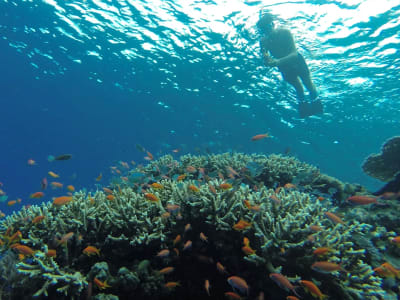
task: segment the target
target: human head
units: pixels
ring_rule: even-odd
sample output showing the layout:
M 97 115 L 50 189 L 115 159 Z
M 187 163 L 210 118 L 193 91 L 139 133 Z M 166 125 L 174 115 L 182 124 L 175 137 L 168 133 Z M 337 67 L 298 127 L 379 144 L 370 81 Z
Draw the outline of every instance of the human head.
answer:
M 257 23 L 257 27 L 260 32 L 264 34 L 268 34 L 273 28 L 274 26 L 274 22 L 273 24 L 274 19 L 273 15 L 269 13 L 264 13 L 260 19 Z

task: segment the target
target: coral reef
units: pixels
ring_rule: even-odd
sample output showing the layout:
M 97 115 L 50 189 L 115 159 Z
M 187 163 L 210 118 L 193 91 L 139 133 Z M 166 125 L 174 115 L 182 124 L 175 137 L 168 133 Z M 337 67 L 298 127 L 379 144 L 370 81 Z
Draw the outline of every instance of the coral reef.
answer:
M 24 295 L 56 297 L 70 299 L 90 295 L 95 299 L 127 299 L 133 294 L 139 299 L 158 299 L 187 298 L 206 294 L 203 285 L 198 283 L 206 278 L 212 279 L 213 295 L 220 298 L 230 288 L 227 282 L 227 272 L 237 274 L 250 282 L 252 298 L 261 290 L 272 299 L 285 297 L 288 293 L 268 279 L 268 273 L 286 273 L 293 282 L 302 279 L 318 281 L 322 291 L 335 299 L 382 299 L 390 293 L 382 288 L 382 280 L 372 270 L 383 261 L 384 245 L 379 242 L 395 235 L 382 227 L 369 224 L 357 213 L 352 214 L 348 207 L 336 208 L 339 202 L 357 191 L 364 191 L 363 187 L 342 182 L 319 172 L 317 168 L 301 162 L 294 158 L 277 155 L 266 156 L 224 153 L 219 155 L 200 156 L 184 155 L 177 161 L 168 155 L 125 173 L 127 179 L 114 178 L 108 188 L 90 193 L 80 191 L 73 194 L 73 200 L 62 206 L 45 203 L 22 209 L 0 221 L 0 231 L 2 240 L 0 266 L 2 274 L 9 272 L 13 276 L 1 278 L 3 295 L 16 298 Z M 328 247 L 332 250 L 322 259 L 343 266 L 347 272 L 320 273 L 311 268 L 313 263 L 320 259 L 312 253 L 319 247 Z M 86 255 L 83 250 L 89 246 L 96 250 L 94 255 Z M 333 214 L 345 214 L 342 222 L 338 216 L 327 218 Z M 225 266 L 228 271 L 216 268 L 216 262 Z M 38 215 L 43 217 L 41 222 L 32 222 Z M 57 251 L 56 255 L 49 255 L 51 249 Z

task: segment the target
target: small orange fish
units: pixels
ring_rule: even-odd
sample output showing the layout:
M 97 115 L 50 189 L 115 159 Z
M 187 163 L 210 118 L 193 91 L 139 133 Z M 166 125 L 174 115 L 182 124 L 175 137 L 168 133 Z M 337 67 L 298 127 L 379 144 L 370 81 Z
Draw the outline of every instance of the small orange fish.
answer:
M 199 188 L 194 185 L 190 185 L 189 184 L 188 189 L 194 192 L 199 192 Z
M 375 197 L 366 196 L 358 195 L 354 195 L 356 196 L 352 196 L 348 198 L 347 197 L 347 201 L 354 203 L 352 204 L 364 205 L 373 204 L 377 204 L 377 198 Z
M 310 225 L 309 228 L 311 231 L 316 232 L 323 230 L 323 228 L 317 225 Z
M 177 178 L 177 181 L 181 181 L 185 179 L 186 175 L 187 174 L 181 174 L 183 175 L 179 175 Z
M 238 290 L 242 293 L 248 295 L 249 289 L 249 287 L 247 283 L 243 278 L 236 276 L 230 276 L 227 280 L 227 281 L 231 286 L 234 290 Z
M 322 293 L 319 289 L 313 282 L 305 280 L 300 280 L 300 284 L 314 297 L 319 299 L 322 300 L 328 297 L 327 295 L 322 294 Z
M 291 183 L 286 183 L 284 186 L 284 188 L 289 189 L 296 189 L 297 188 L 296 185 L 295 185 Z
M 192 242 L 193 241 L 189 240 L 184 244 L 183 251 L 188 250 L 192 247 Z
M 256 251 L 249 246 L 244 246 L 243 245 L 242 250 L 246 255 L 251 255 L 256 253 Z
M 224 190 L 227 190 L 232 188 L 232 185 L 228 183 L 223 183 L 219 185 L 220 188 Z
M 73 192 L 75 191 L 75 187 L 72 185 L 68 185 L 67 187 L 68 191 Z
M 252 209 L 250 208 L 252 207 L 249 200 L 246 199 L 244 200 L 243 201 L 245 205 L 248 209 Z
M 63 186 L 63 184 L 59 182 L 51 182 L 50 184 L 53 189 L 60 188 L 64 187 Z
M 383 277 L 394 278 L 395 276 L 395 274 L 394 274 L 385 268 L 384 268 L 381 266 L 378 267 L 373 269 L 373 271 L 381 277 Z
M 173 153 L 177 153 L 181 150 L 177 149 L 173 149 L 172 151 Z
M 50 176 L 53 178 L 58 178 L 61 177 L 57 174 L 51 171 L 49 171 L 48 174 Z
M 106 196 L 106 200 L 107 199 L 111 201 L 115 199 L 115 196 L 111 194 L 110 194 Z
M 344 221 L 339 217 L 333 213 L 329 212 L 325 212 L 324 215 L 330 219 L 330 220 L 336 224 L 341 223 L 339 224 L 344 224 Z
M 33 224 L 36 224 L 41 222 L 45 217 L 46 216 L 40 215 L 38 216 L 36 216 L 32 221 Z
M 100 256 L 100 250 L 97 248 L 93 246 L 88 246 L 83 250 L 83 254 L 84 254 L 88 256 L 95 255 Z
M 206 237 L 205 234 L 202 232 L 200 232 L 200 239 L 205 242 L 209 242 L 208 241 L 207 235 Z
M 61 245 L 66 246 L 68 241 L 69 240 L 73 237 L 74 233 L 72 232 L 68 232 L 70 233 L 65 234 L 60 238 L 62 239 L 57 240 L 57 245 L 63 244 Z
M 299 300 L 299 298 L 295 296 L 288 296 L 287 295 L 286 300 Z
M 265 138 L 270 137 L 268 133 L 264 133 L 266 134 L 260 134 L 256 135 L 251 138 L 252 141 L 257 141 Z
M 332 251 L 332 249 L 328 247 L 320 247 L 316 249 L 313 252 L 314 255 L 320 256 L 325 255 L 330 252 Z
M 31 193 L 30 198 L 33 198 L 38 199 L 43 197 L 44 195 L 44 193 L 42 192 L 36 192 L 32 194 Z
M 208 295 L 209 297 L 210 295 L 210 283 L 208 279 L 206 279 L 205 282 L 204 287 Z
M 243 241 L 244 246 L 249 246 L 250 244 L 250 242 L 248 238 L 246 236 L 245 238 L 244 236 Z
M 217 270 L 222 274 L 226 274 L 229 272 L 227 272 L 225 267 L 219 262 L 217 262 L 216 265 Z
M 174 240 L 173 243 L 174 246 L 179 243 L 180 243 L 182 239 L 181 235 L 178 234 Z
M 165 274 L 163 275 L 168 274 L 169 274 L 173 272 L 174 270 L 174 268 L 172 267 L 166 267 L 158 271 L 159 274 Z
M 157 196 L 152 193 L 145 193 L 144 196 L 146 199 L 152 202 L 159 202 L 159 198 Z
M 281 204 L 281 200 L 275 195 L 272 195 L 268 198 L 271 200 L 277 205 L 280 205 Z
M 164 249 L 162 250 L 157 253 L 158 258 L 159 257 L 165 257 L 169 256 L 170 252 L 168 249 Z
M 35 160 L 31 159 L 28 159 L 27 164 L 33 166 L 31 165 L 36 165 L 36 164 Z
M 230 299 L 231 300 L 241 300 L 242 298 L 237 293 L 233 292 L 225 292 L 224 294 L 226 298 Z
M 61 206 L 67 204 L 72 201 L 73 197 L 71 196 L 61 196 L 59 197 L 53 198 L 53 205 L 57 206 Z
M 184 232 L 186 232 L 190 230 L 191 230 L 191 224 L 189 223 L 185 225 Z
M 233 225 L 233 229 L 239 231 L 245 230 L 246 229 L 250 227 L 251 227 L 251 223 L 248 222 L 242 219 L 241 220 L 237 222 L 237 223 Z
M 31 248 L 25 245 L 20 245 L 20 244 L 12 248 L 15 249 L 21 254 L 25 255 L 25 256 L 29 255 L 33 255 L 35 252 L 36 251 Z
M 162 184 L 155 182 L 151 184 L 151 187 L 157 189 L 163 189 L 164 187 Z
M 400 270 L 394 267 L 394 266 L 387 262 L 384 263 L 380 266 L 385 269 L 389 272 L 392 273 L 395 277 L 400 278 Z
M 209 182 L 208 187 L 211 193 L 213 193 L 215 196 L 217 193 L 217 192 L 214 186 L 210 183 Z
M 93 281 L 97 287 L 101 290 L 111 287 L 111 286 L 107 284 L 107 281 L 101 282 L 103 281 L 100 281 L 96 276 Z
M 165 287 L 171 290 L 172 289 L 177 288 L 175 287 L 180 286 L 180 283 L 178 282 L 168 282 L 164 284 Z
M 103 191 L 108 194 L 113 194 L 113 190 L 109 189 L 111 188 L 103 187 Z
M 179 211 L 180 207 L 178 204 L 172 204 L 170 203 L 166 205 L 166 207 L 167 211 L 171 213 L 171 212 L 174 213 L 178 211 Z
M 96 177 L 96 181 L 101 181 L 102 177 L 102 173 L 101 173 Z
M 16 204 L 18 202 L 15 200 L 11 200 L 7 202 L 8 207 L 9 206 L 12 206 Z
M 318 261 L 314 263 L 313 263 L 311 267 L 313 270 L 322 273 L 331 273 L 337 271 L 341 271 L 348 272 L 339 265 L 338 264 L 327 261 Z
M 147 156 L 148 160 L 153 160 L 154 158 L 154 156 L 148 151 L 146 151 Z
M 291 283 L 287 277 L 279 273 L 270 273 L 269 276 L 269 278 L 275 282 L 281 288 L 288 291 L 290 290 L 291 291 L 296 295 L 299 297 L 300 297 L 295 290 L 295 288 L 292 283 Z
M 186 167 L 186 171 L 190 173 L 195 173 L 197 171 L 196 168 L 190 165 Z
M 390 240 L 391 242 L 399 247 L 400 247 L 400 236 L 397 236 L 395 237 Z
M 46 256 L 49 257 L 54 257 L 52 258 L 56 257 L 56 250 L 54 249 L 48 249 L 46 253 Z

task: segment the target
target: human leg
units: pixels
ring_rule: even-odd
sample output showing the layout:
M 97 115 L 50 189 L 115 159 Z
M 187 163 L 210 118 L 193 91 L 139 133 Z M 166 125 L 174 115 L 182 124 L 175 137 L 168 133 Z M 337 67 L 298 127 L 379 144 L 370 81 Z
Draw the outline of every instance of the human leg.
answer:
M 285 80 L 286 81 L 294 87 L 296 92 L 297 98 L 299 102 L 304 102 L 304 89 L 298 77 L 296 76 L 285 76 L 285 75 L 283 76 Z

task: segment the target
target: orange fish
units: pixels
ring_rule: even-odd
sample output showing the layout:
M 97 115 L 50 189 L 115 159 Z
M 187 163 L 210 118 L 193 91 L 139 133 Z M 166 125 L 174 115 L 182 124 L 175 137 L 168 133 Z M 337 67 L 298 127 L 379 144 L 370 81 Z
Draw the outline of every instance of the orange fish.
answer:
M 172 152 L 174 153 L 178 153 L 179 151 L 179 149 L 173 149 Z
M 179 243 L 180 243 L 182 239 L 181 237 L 182 236 L 178 234 L 174 240 L 173 243 L 174 246 Z
M 232 185 L 228 183 L 223 183 L 219 185 L 220 188 L 224 190 L 227 190 L 232 188 Z
M 199 188 L 194 185 L 190 185 L 189 184 L 188 189 L 194 192 L 199 192 Z
M 256 253 L 256 251 L 249 246 L 244 246 L 243 245 L 242 250 L 246 255 L 251 255 Z
M 46 253 L 46 256 L 49 257 L 56 257 L 56 250 L 54 249 L 48 249 Z
M 168 212 L 176 213 L 175 212 L 179 211 L 180 207 L 180 206 L 176 204 L 172 204 L 170 203 L 166 205 L 166 209 L 168 210 Z
M 206 237 L 205 234 L 202 232 L 200 232 L 200 239 L 205 242 L 209 242 L 208 241 L 207 235 Z
M 155 182 L 151 184 L 151 188 L 152 187 L 156 189 L 162 189 L 164 186 L 162 184 Z
M 107 281 L 101 282 L 103 281 L 100 281 L 96 276 L 93 281 L 97 287 L 101 290 L 111 287 L 111 286 L 107 284 Z
M 9 206 L 12 206 L 16 204 L 18 202 L 15 200 L 11 200 L 7 202 L 8 207 Z
M 61 177 L 57 174 L 51 171 L 49 171 L 48 174 L 50 176 L 53 178 L 58 178 Z
M 287 296 L 286 299 L 289 300 L 299 300 L 299 298 L 295 296 Z
M 233 292 L 226 292 L 224 293 L 225 297 L 226 297 L 231 300 L 238 300 L 242 299 L 237 293 Z
M 164 249 L 162 250 L 157 253 L 158 258 L 159 257 L 165 257 L 169 256 L 170 252 L 168 249 Z
M 95 255 L 100 256 L 100 250 L 97 248 L 93 246 L 88 246 L 83 250 L 83 254 L 84 254 L 88 256 Z
M 310 225 L 309 228 L 311 231 L 316 232 L 323 230 L 323 228 L 317 225 Z
M 319 299 L 322 300 L 328 297 L 327 295 L 322 294 L 322 293 L 319 289 L 313 282 L 305 280 L 300 280 L 301 285 L 314 297 Z
M 74 233 L 72 232 L 70 232 L 66 234 L 61 237 L 61 239 L 57 240 L 57 245 L 63 244 L 61 245 L 66 246 L 68 241 L 69 240 L 73 237 Z
M 275 195 L 272 195 L 268 198 L 271 200 L 276 204 L 279 205 L 281 204 L 281 200 Z
M 191 224 L 189 223 L 185 225 L 184 232 L 186 232 L 190 230 L 191 230 Z
M 33 224 L 36 224 L 41 222 L 45 217 L 46 216 L 40 215 L 38 216 L 36 216 L 32 221 Z
M 394 266 L 387 262 L 384 263 L 380 266 L 385 269 L 389 272 L 393 274 L 395 277 L 400 278 L 400 270 L 395 268 Z
M 36 192 L 32 194 L 31 193 L 30 198 L 33 198 L 38 199 L 43 197 L 44 195 L 44 193 L 42 192 Z
M 244 200 L 243 201 L 245 205 L 248 209 L 252 209 L 250 208 L 252 207 L 249 200 L 246 199 Z
M 246 221 L 241 219 L 242 220 L 238 221 L 234 226 L 233 224 L 233 229 L 239 231 L 244 230 L 250 227 L 251 225 L 252 224 Z
M 174 268 L 172 267 L 166 267 L 158 271 L 158 273 L 162 274 L 166 275 L 164 274 L 169 274 L 173 272 L 174 270 Z
M 102 173 L 101 173 L 96 177 L 96 181 L 101 181 L 102 177 Z
M 188 250 L 192 247 L 192 242 L 193 241 L 189 240 L 184 244 L 183 251 Z
M 148 160 L 153 160 L 154 158 L 154 156 L 148 151 L 146 151 L 147 156 Z
M 145 193 L 144 196 L 146 199 L 152 202 L 159 202 L 159 198 L 157 196 L 152 193 Z
M 36 165 L 36 164 L 35 160 L 31 159 L 28 159 L 27 164 L 33 166 L 31 165 Z
M 244 246 L 249 246 L 250 244 L 250 242 L 248 238 L 246 236 L 245 238 L 244 236 L 243 241 Z
M 210 288 L 210 283 L 208 279 L 206 279 L 205 282 L 204 287 L 208 295 L 209 297 L 210 295 L 210 290 L 209 292 Z
M 251 138 L 252 141 L 256 141 L 269 137 L 268 133 L 264 133 L 266 134 L 260 134 L 256 135 Z
M 106 200 L 107 199 L 111 201 L 115 199 L 115 196 L 111 194 L 110 194 L 106 196 Z
M 249 287 L 247 283 L 243 278 L 236 276 L 230 276 L 227 280 L 228 282 L 234 290 L 238 290 L 243 294 L 244 294 L 248 295 L 249 289 Z
M 61 206 L 67 204 L 73 200 L 72 196 L 62 196 L 54 198 L 53 199 L 53 205 L 57 206 Z
M 325 212 L 324 215 L 330 219 L 330 220 L 336 224 L 341 223 L 339 224 L 344 224 L 344 221 L 339 217 L 333 213 L 329 212 Z
M 195 173 L 197 171 L 195 167 L 189 165 L 189 166 L 186 167 L 187 172 L 191 173 Z
M 291 183 L 286 183 L 284 186 L 284 188 L 289 189 L 293 189 L 297 188 L 296 185 L 295 185 Z
M 366 196 L 358 195 L 354 195 L 356 196 L 352 196 L 348 198 L 347 197 L 347 201 L 354 203 L 352 204 L 364 205 L 373 204 L 377 204 L 377 198 L 375 197 Z
M 51 182 L 50 184 L 53 189 L 60 188 L 64 187 L 63 186 L 63 184 L 58 182 Z
M 178 282 L 168 282 L 164 284 L 165 287 L 171 290 L 172 289 L 173 289 L 180 285 L 180 283 Z
M 73 192 L 75 191 L 75 189 L 73 185 L 68 185 L 67 187 L 68 191 Z
M 328 247 L 320 247 L 316 249 L 313 252 L 314 255 L 320 256 L 325 255 L 330 252 L 332 251 L 332 249 Z
M 24 256 L 29 255 L 33 255 L 35 252 L 36 251 L 31 248 L 25 245 L 20 245 L 20 244 L 12 248 L 15 249 L 21 254 L 26 255 Z
M 208 187 L 211 193 L 213 193 L 215 196 L 217 193 L 217 192 L 214 186 L 210 183 L 209 182 Z
M 270 273 L 269 276 L 269 278 L 275 282 L 281 288 L 288 291 L 289 290 L 299 297 L 300 297 L 295 290 L 295 288 L 291 282 L 289 281 L 287 277 L 279 273 Z
M 185 179 L 186 175 L 187 174 L 181 174 L 183 175 L 179 175 L 177 178 L 177 181 L 181 181 Z
M 311 267 L 313 270 L 322 273 L 331 273 L 337 271 L 341 271 L 348 272 L 339 265 L 338 264 L 327 261 L 318 261 L 314 263 L 313 263 Z
M 217 262 L 216 265 L 218 271 L 222 274 L 226 274 L 229 272 L 227 272 L 225 267 L 219 262 Z
M 108 194 L 113 194 L 113 190 L 110 189 L 106 187 L 103 187 L 103 191 Z

